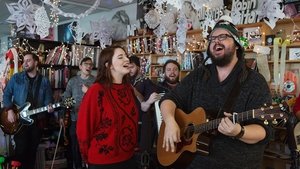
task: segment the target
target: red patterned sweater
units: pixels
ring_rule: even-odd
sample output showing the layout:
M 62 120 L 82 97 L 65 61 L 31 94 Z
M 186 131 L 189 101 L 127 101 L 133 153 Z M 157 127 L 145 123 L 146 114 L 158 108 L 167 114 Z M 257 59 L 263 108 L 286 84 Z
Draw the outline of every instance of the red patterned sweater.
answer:
M 103 84 L 96 83 L 92 85 L 84 96 L 80 106 L 77 123 L 77 134 L 79 145 L 83 160 L 90 164 L 110 164 L 124 161 L 130 159 L 134 153 L 134 148 L 137 143 L 137 133 L 138 111 L 135 100 L 132 87 L 128 84 L 113 84 L 111 88 L 105 90 Z

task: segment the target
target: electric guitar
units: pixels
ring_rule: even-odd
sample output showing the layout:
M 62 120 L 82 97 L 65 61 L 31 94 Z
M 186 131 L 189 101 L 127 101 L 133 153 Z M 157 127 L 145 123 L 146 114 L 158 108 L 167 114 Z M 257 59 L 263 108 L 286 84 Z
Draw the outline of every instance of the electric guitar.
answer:
M 181 142 L 175 144 L 176 148 L 175 152 L 167 151 L 162 147 L 165 129 L 165 123 L 163 122 L 161 123 L 157 144 L 157 154 L 158 160 L 162 166 L 186 166 L 187 161 L 191 161 L 190 156 L 197 151 L 196 143 L 197 139 L 200 134 L 217 128 L 222 118 L 217 119 L 206 122 L 206 115 L 204 109 L 198 106 L 192 113 L 188 114 L 184 113 L 181 109 L 176 109 L 175 114 L 175 119 L 180 129 L 180 136 Z M 273 120 L 274 122 L 278 122 L 274 119 L 288 119 L 287 111 L 288 113 L 287 107 L 282 104 L 277 105 L 273 105 L 267 108 L 254 109 L 252 110 L 240 113 L 233 113 L 233 116 L 229 117 L 235 123 L 251 119 L 258 119 L 263 120 L 267 123 L 267 120 Z
M 24 125 L 30 125 L 35 121 L 29 117 L 32 115 L 34 115 L 39 113 L 44 112 L 48 110 L 48 106 L 41 107 L 33 110 L 28 110 L 32 103 L 26 102 L 23 106 L 19 107 L 16 105 L 13 106 L 13 110 L 16 116 L 16 121 L 12 123 L 8 121 L 8 112 L 6 111 L 1 112 L 0 117 L 0 126 L 4 133 L 8 134 L 9 135 L 13 135 L 17 133 Z M 73 98 L 68 98 L 63 101 L 64 102 L 60 102 L 53 104 L 52 103 L 52 108 L 65 107 L 72 107 L 70 106 L 74 105 L 75 101 Z

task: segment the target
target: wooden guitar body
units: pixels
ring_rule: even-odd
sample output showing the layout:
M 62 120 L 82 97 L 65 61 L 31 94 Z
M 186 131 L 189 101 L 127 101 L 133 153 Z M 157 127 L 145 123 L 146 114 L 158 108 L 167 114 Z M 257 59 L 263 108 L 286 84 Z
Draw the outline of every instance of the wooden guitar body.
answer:
M 221 122 L 222 118 L 215 119 L 207 122 L 206 119 L 206 114 L 203 108 L 199 107 L 189 114 L 184 113 L 182 110 L 178 109 L 175 110 L 175 119 L 180 129 L 180 136 L 181 142 L 175 144 L 176 148 L 175 152 L 167 151 L 162 147 L 165 131 L 165 123 L 162 121 L 158 137 L 157 146 L 157 154 L 158 160 L 162 166 L 181 169 L 185 168 L 192 160 L 192 156 L 197 150 L 197 144 L 196 144 L 199 134 L 201 139 L 201 133 L 213 130 L 218 128 L 219 123 Z M 258 109 L 254 109 L 239 113 L 233 113 L 232 116 L 228 117 L 233 123 L 238 123 L 246 120 L 253 119 L 257 119 L 265 121 L 269 120 L 282 119 L 286 119 L 288 118 L 287 114 L 288 110 L 286 105 L 282 104 L 272 105 L 268 107 L 263 107 Z
M 15 122 L 12 123 L 8 121 L 8 112 L 6 111 L 4 111 L 0 113 L 0 126 L 4 133 L 11 135 L 15 134 L 16 133 L 21 129 L 23 125 L 28 125 L 32 124 L 33 121 L 27 122 L 29 121 L 24 120 L 21 118 L 20 117 L 20 113 L 27 111 L 30 106 L 30 103 L 27 103 L 21 107 L 18 108 L 15 104 L 13 107 L 13 111 L 15 114 L 16 119 Z
M 187 130 L 187 128 L 183 127 L 180 132 L 181 138 L 181 142 L 176 144 L 176 151 L 174 152 L 169 151 L 167 152 L 163 147 L 162 149 L 163 141 L 163 137 L 158 137 L 157 146 L 157 156 L 160 163 L 164 166 L 176 166 L 177 169 L 180 165 L 183 168 L 189 164 L 193 158 L 193 153 L 195 153 L 197 149 L 196 144 L 197 139 L 200 133 L 195 134 L 193 130 L 193 126 L 199 124 L 205 123 L 206 119 L 206 117 L 204 109 L 199 107 L 189 114 L 184 113 L 181 109 L 176 109 L 175 115 L 175 119 L 179 126 L 190 126 L 191 128 Z M 159 136 L 164 136 L 165 127 L 165 123 L 163 121 L 159 132 Z

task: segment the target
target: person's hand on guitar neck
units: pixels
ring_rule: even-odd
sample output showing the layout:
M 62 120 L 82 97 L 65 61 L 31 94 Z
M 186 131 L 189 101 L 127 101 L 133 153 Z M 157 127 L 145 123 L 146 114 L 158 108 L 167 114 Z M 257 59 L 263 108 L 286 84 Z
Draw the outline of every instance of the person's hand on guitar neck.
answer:
M 265 129 L 261 126 L 257 124 L 251 124 L 244 126 L 243 126 L 238 123 L 235 124 L 228 118 L 233 115 L 232 114 L 224 112 L 224 114 L 226 117 L 222 119 L 218 127 L 218 131 L 223 134 L 229 136 L 244 142 L 248 144 L 254 144 L 262 140 L 266 137 L 266 133 Z
M 242 129 L 242 127 L 239 123 L 235 123 L 235 125 L 228 117 L 232 116 L 232 114 L 224 112 L 225 118 L 222 118 L 222 119 L 219 125 L 218 126 L 218 131 L 223 134 L 228 136 L 233 137 L 238 136 Z
M 7 111 L 8 115 L 7 116 L 8 120 L 10 123 L 14 123 L 16 120 L 16 116 L 13 110 L 14 109 L 10 109 L 8 110 Z

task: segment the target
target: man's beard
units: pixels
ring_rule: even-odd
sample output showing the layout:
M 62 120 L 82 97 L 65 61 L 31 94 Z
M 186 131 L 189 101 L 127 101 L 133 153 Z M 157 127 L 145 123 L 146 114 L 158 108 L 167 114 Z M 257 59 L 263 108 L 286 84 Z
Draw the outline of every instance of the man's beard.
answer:
M 232 61 L 234 54 L 235 50 L 232 49 L 235 49 L 235 45 L 233 48 L 229 49 L 224 47 L 225 52 L 224 53 L 223 57 L 216 57 L 212 54 L 210 50 L 208 50 L 208 55 L 211 59 L 213 64 L 216 64 L 214 65 L 222 67 L 227 65 Z
M 179 82 L 179 77 L 178 77 L 173 80 L 172 81 L 169 77 L 165 77 L 165 81 L 170 84 L 175 84 Z
M 28 68 L 24 67 L 24 70 L 29 73 L 30 72 L 31 72 L 35 69 L 32 65 L 31 67 L 26 67 Z

